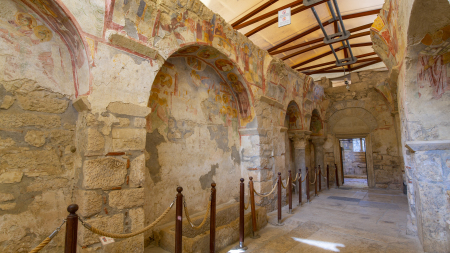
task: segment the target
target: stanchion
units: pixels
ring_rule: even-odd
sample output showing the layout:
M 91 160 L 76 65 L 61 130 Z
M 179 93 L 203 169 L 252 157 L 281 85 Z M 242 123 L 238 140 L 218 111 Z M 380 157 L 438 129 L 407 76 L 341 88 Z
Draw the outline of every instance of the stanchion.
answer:
M 321 192 L 321 187 L 322 177 L 322 173 L 320 165 L 318 167 L 319 173 L 318 171 L 319 178 L 318 176 L 319 184 L 319 192 Z
M 299 191 L 298 189 L 299 195 L 299 204 L 297 205 L 302 205 L 302 178 L 301 169 L 299 169 L 299 177 L 298 181 L 299 185 Z
M 317 185 L 318 187 L 317 181 L 318 172 L 317 174 L 317 168 L 315 165 L 314 169 L 315 175 L 315 180 L 316 182 L 314 183 L 315 189 L 315 196 L 318 196 L 318 191 L 317 187 L 318 189 Z
M 215 253 L 215 245 L 216 225 L 216 185 L 215 183 L 211 183 L 211 198 L 210 217 L 210 253 Z
M 176 216 L 175 237 L 175 253 L 182 253 L 182 218 L 183 198 L 183 194 L 180 192 L 184 191 L 182 187 L 177 187 L 177 191 L 178 193 L 176 199 Z
M 250 181 L 249 183 L 250 191 L 250 195 L 251 207 L 252 225 L 252 234 L 251 238 L 256 239 L 260 237 L 256 232 L 257 232 L 256 219 L 255 203 L 254 196 L 254 192 L 253 177 L 249 177 Z
M 337 188 L 339 188 L 339 181 L 338 172 L 338 168 L 336 164 L 335 165 L 335 170 L 336 184 Z
M 306 169 L 306 180 L 305 185 L 306 183 L 306 188 L 307 202 L 310 203 L 310 191 L 309 187 L 310 183 L 308 170 L 309 170 L 307 166 Z
M 78 218 L 78 216 L 76 212 L 79 208 L 77 204 L 73 204 L 68 206 L 67 211 L 70 213 L 67 217 L 66 226 L 65 247 L 65 253 L 76 253 L 77 243 Z
M 327 163 L 326 178 L 326 182 L 327 188 L 329 191 L 329 166 Z
M 240 235 L 239 240 L 239 245 L 233 250 L 235 251 L 242 252 L 247 250 L 247 247 L 244 246 L 244 241 L 245 233 L 244 229 L 245 225 L 245 218 L 244 214 L 245 204 L 245 198 L 244 200 L 245 194 L 245 189 L 244 178 L 240 178 L 240 204 L 239 215 L 240 213 L 239 220 L 239 231 Z
M 285 224 L 281 223 L 282 215 L 281 211 L 282 205 L 282 187 L 281 176 L 281 172 L 278 172 L 278 223 L 275 225 L 281 226 Z
M 292 214 L 292 185 L 291 170 L 287 171 L 289 172 L 288 183 L 289 199 L 289 214 Z

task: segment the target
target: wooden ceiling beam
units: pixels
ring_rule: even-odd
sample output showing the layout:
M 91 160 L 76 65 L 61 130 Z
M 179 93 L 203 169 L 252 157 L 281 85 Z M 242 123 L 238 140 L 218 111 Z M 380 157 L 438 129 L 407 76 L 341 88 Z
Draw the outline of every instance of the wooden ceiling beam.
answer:
M 278 50 L 270 53 L 271 55 L 275 55 L 281 53 L 306 46 L 320 42 L 322 42 L 324 38 L 325 37 L 321 37 L 321 38 L 316 39 L 306 42 L 293 46 Z M 349 30 L 351 33 L 366 29 L 371 27 L 373 23 L 369 23 L 371 24 L 368 24 L 354 28 Z M 334 22 L 335 24 L 337 23 L 335 22 Z
M 262 11 L 264 10 L 273 4 L 279 1 L 280 0 L 270 0 L 265 3 L 249 13 L 238 20 L 232 24 L 232 26 L 233 28 L 245 21 Z M 298 2 L 303 2 L 303 0 L 299 0 L 301 1 L 295 1 Z
M 326 71 L 327 70 L 337 68 L 341 68 L 341 66 L 331 66 L 324 68 L 308 72 L 309 71 L 306 71 L 302 72 L 302 73 L 310 75 L 313 74 Z M 358 63 L 366 62 L 370 62 L 378 60 L 381 60 L 378 56 L 376 57 L 374 57 L 366 59 L 362 59 L 358 60 Z
M 369 63 L 360 65 L 352 69 L 352 71 L 366 67 L 377 63 L 382 62 L 381 58 L 380 60 L 377 60 L 370 62 Z M 335 73 L 339 73 L 343 71 L 341 70 L 327 70 L 329 71 L 325 71 L 314 73 L 316 74 L 320 74 Z M 311 75 L 311 73 L 306 73 L 309 75 Z
M 246 33 L 245 36 L 249 37 L 262 30 L 278 22 L 278 17 L 276 17 L 274 18 Z M 328 0 L 323 0 L 323 1 L 313 4 L 309 6 L 301 6 L 291 10 L 291 16 L 309 9 L 315 6 L 323 3 L 327 1 Z
M 304 65 L 311 62 L 329 55 L 333 53 L 332 52 L 331 50 L 327 52 L 312 58 L 294 65 L 290 67 L 294 69 Z M 369 42 L 365 43 L 351 44 L 351 47 L 358 47 L 371 46 L 372 44 L 372 42 Z M 337 52 L 343 49 L 343 47 L 340 47 L 336 49 L 335 48 L 335 52 Z
M 290 43 L 307 35 L 321 28 L 320 27 L 319 25 L 316 26 L 306 31 L 293 37 L 282 42 L 268 49 L 269 53 Z M 381 9 L 377 9 L 369 11 L 368 11 L 351 14 L 342 16 L 343 20 L 361 17 L 365 16 L 374 15 L 379 13 Z M 329 20 L 322 23 L 324 27 L 325 26 L 330 24 L 334 22 L 330 20 Z
M 232 24 L 232 27 L 237 30 L 253 24 L 279 13 L 277 12 L 287 8 L 292 8 L 301 5 L 303 2 L 303 0 L 298 0 L 283 6 L 274 10 L 257 17 L 246 22 L 235 25 L 234 25 L 236 22 Z
M 288 55 L 281 58 L 282 60 L 286 60 L 293 57 L 298 55 L 321 47 L 328 46 L 327 44 L 323 43 L 317 45 L 298 51 Z M 370 31 L 366 31 L 368 32 L 356 33 L 358 34 L 352 34 L 348 39 L 348 40 L 361 37 L 370 35 Z
M 298 69 L 295 70 L 300 71 L 307 70 L 315 68 L 329 65 L 334 64 L 337 62 L 335 61 L 331 61 L 324 63 L 310 66 Z M 369 56 L 376 55 L 375 51 L 370 53 L 354 56 L 359 59 Z

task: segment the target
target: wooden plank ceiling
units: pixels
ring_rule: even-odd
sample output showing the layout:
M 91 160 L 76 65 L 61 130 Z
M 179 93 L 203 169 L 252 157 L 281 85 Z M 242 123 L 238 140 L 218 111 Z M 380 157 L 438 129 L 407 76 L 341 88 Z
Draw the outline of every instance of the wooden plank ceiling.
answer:
M 237 30 L 248 37 L 257 45 L 283 60 L 294 69 L 310 75 L 316 80 L 322 77 L 335 78 L 343 75 L 343 68 L 335 66 L 336 61 L 329 46 L 323 43 L 323 34 L 310 8 L 303 5 L 303 0 L 200 0 L 209 8 L 220 15 Z M 358 59 L 357 63 L 345 67 L 346 71 L 358 71 L 372 69 L 384 69 L 385 66 L 379 57 L 373 51 L 369 33 L 369 29 L 383 5 L 384 0 L 337 0 L 346 29 L 352 34 L 349 40 L 353 53 Z M 331 22 L 331 13 L 325 0 L 314 5 L 328 34 L 335 33 L 337 29 L 336 22 Z M 291 24 L 284 27 L 278 28 L 278 11 L 289 7 L 291 8 Z M 341 42 L 333 44 L 339 58 L 349 58 L 349 51 L 343 48 L 343 44 Z

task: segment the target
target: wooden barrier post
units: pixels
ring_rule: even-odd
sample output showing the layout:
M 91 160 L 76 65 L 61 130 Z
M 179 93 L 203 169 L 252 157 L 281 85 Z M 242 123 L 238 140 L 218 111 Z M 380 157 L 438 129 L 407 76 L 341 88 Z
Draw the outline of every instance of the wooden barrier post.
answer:
M 329 166 L 327 163 L 326 178 L 326 182 L 327 188 L 329 191 Z
M 299 169 L 299 177 L 298 181 L 299 185 L 299 204 L 297 205 L 302 205 L 302 178 L 301 169 Z
M 244 214 L 245 206 L 245 189 L 244 178 L 240 178 L 240 200 L 239 219 L 239 231 L 240 235 L 239 240 L 239 245 L 234 249 L 241 252 L 247 250 L 247 247 L 244 246 L 244 241 L 245 233 L 244 228 L 245 230 L 245 218 Z
M 315 196 L 318 196 L 318 186 L 317 188 L 318 184 L 317 179 L 318 175 L 317 168 L 315 165 L 314 169 L 315 175 L 315 181 L 316 181 L 314 185 L 315 189 Z
M 306 188 L 307 202 L 310 203 L 310 192 L 309 185 L 310 187 L 310 182 L 309 177 L 310 179 L 309 170 L 307 166 L 306 168 Z
M 178 192 L 176 200 L 176 216 L 175 237 L 175 253 L 182 253 L 182 218 L 183 198 L 183 193 L 182 195 L 183 188 L 181 187 L 177 187 L 177 192 Z
M 337 188 L 339 188 L 339 184 L 338 169 L 336 163 L 335 165 L 335 170 L 336 184 Z
M 215 253 L 215 245 L 216 225 L 216 183 L 211 183 L 211 198 L 210 217 L 210 253 Z
M 282 187 L 281 176 L 281 172 L 278 172 L 278 205 L 278 223 L 275 225 L 282 226 L 283 224 L 281 223 L 282 215 L 281 211 L 282 203 Z
M 76 253 L 77 243 L 77 238 L 78 220 L 78 216 L 76 212 L 79 208 L 77 204 L 73 204 L 68 206 L 67 211 L 70 213 L 67 217 L 66 223 L 66 227 L 65 248 L 65 253 Z
M 255 207 L 254 192 L 253 177 L 249 177 L 250 181 L 249 183 L 250 191 L 250 196 L 251 208 L 252 224 L 252 228 L 253 232 L 252 233 L 252 238 L 255 239 L 260 237 L 260 236 L 256 234 L 257 230 L 256 221 L 256 214 Z
M 318 167 L 319 172 L 318 173 L 319 177 L 318 175 L 319 185 L 319 193 L 321 191 L 321 187 L 322 177 L 322 173 L 320 165 Z
M 289 199 L 289 214 L 292 214 L 292 185 L 291 170 L 287 171 L 289 172 L 288 182 L 287 185 L 288 183 Z

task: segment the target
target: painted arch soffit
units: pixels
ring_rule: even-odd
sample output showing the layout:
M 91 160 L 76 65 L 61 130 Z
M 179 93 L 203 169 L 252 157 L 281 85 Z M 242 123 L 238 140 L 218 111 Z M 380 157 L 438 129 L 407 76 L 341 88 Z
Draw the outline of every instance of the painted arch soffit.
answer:
M 378 124 L 377 120 L 373 114 L 366 110 L 362 108 L 353 107 L 351 108 L 346 108 L 335 112 L 329 117 L 327 121 L 328 129 L 330 133 L 333 133 L 334 129 L 335 126 L 340 122 L 346 118 L 356 118 L 362 122 L 366 125 L 367 125 L 369 131 L 373 131 L 378 128 Z

